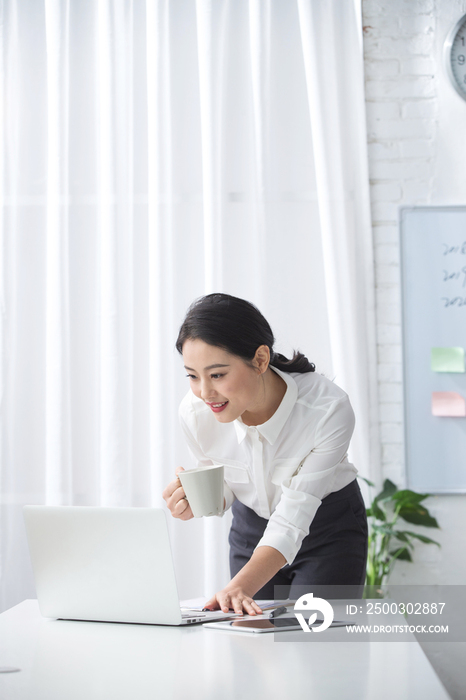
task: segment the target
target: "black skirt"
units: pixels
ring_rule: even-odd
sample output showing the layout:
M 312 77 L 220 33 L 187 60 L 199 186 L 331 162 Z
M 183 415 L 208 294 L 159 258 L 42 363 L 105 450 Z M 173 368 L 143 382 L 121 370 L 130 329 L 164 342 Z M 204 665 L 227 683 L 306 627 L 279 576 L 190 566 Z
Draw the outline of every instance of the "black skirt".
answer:
M 358 484 L 355 480 L 341 490 L 330 494 L 323 499 L 311 524 L 309 533 L 304 539 L 300 549 L 292 564 L 286 565 L 255 595 L 255 599 L 298 598 L 303 592 L 303 587 L 316 586 L 351 586 L 352 593 L 341 596 L 347 598 L 362 597 L 365 578 L 368 541 L 368 531 L 365 505 Z M 230 570 L 232 578 L 249 561 L 269 521 L 260 517 L 252 510 L 236 499 L 232 505 L 233 519 L 229 535 L 230 553 Z M 276 596 L 275 586 L 280 586 L 280 595 Z

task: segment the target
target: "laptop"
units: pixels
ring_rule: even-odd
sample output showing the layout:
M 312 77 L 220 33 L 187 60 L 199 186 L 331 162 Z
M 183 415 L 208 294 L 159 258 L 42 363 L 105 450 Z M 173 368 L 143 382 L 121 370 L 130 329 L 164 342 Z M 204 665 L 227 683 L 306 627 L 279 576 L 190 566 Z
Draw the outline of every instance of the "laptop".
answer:
M 165 512 L 155 508 L 126 508 L 71 506 L 24 506 L 23 511 L 40 612 L 45 617 L 63 619 L 181 626 L 234 617 L 234 613 L 189 611 L 185 613 L 180 607 Z

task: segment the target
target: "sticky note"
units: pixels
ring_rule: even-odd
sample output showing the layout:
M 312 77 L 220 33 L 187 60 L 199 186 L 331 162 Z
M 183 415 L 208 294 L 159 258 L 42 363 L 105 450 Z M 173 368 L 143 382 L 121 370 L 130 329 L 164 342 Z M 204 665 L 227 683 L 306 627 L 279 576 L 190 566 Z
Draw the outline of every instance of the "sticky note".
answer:
M 460 347 L 436 347 L 431 349 L 431 367 L 432 371 L 436 372 L 465 373 L 465 357 L 464 348 Z
M 442 417 L 466 417 L 466 403 L 464 397 L 456 392 L 447 391 L 445 392 L 432 392 L 432 415 Z

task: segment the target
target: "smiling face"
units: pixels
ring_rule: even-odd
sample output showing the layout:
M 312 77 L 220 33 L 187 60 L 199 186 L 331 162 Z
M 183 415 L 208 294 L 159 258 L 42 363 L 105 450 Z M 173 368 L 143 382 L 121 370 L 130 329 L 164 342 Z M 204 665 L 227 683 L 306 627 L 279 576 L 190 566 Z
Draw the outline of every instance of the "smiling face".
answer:
M 210 345 L 199 339 L 188 339 L 183 345 L 182 352 L 184 364 L 188 374 L 191 388 L 196 397 L 204 401 L 219 422 L 228 423 L 242 416 L 244 421 L 250 424 L 249 420 L 254 420 L 253 416 L 261 420 L 260 416 L 264 407 L 266 391 L 265 393 L 264 374 L 268 369 L 269 352 L 267 346 L 260 346 L 251 365 L 242 359 L 218 347 Z

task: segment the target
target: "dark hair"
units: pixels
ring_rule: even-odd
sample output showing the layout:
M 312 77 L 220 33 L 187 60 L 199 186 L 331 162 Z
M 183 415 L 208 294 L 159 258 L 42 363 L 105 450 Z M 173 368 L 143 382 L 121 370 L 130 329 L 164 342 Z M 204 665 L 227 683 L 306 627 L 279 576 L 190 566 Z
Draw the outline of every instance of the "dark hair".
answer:
M 315 371 L 315 366 L 302 353 L 294 351 L 292 359 L 288 359 L 281 354 L 274 352 L 273 347 L 275 341 L 271 327 L 259 310 L 250 302 L 227 294 L 213 293 L 197 299 L 190 307 L 181 326 L 176 344 L 176 348 L 181 355 L 184 341 L 199 339 L 210 345 L 219 347 L 249 362 L 254 358 L 257 348 L 262 345 L 268 345 L 270 352 L 270 365 L 284 372 L 306 373 Z

